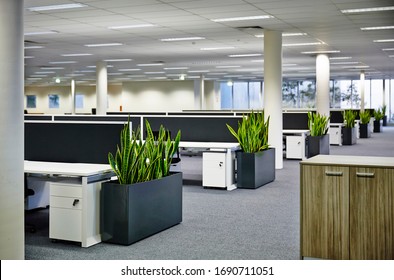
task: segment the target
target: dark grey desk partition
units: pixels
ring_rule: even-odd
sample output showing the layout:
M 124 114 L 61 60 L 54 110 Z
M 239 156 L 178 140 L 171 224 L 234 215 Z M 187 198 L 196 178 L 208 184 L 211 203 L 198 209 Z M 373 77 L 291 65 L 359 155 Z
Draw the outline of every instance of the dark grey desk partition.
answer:
M 158 130 L 161 124 L 170 131 L 172 135 L 176 134 L 178 130 L 181 130 L 181 140 L 184 141 L 207 142 L 236 142 L 236 139 L 232 136 L 227 127 L 226 124 L 231 125 L 236 131 L 238 126 L 238 121 L 242 121 L 242 117 L 235 117 L 191 116 L 190 117 L 184 116 L 172 116 L 162 117 L 151 116 L 143 118 L 148 120 L 153 130 Z
M 307 112 L 283 112 L 282 117 L 283 115 L 283 128 L 284 130 L 289 129 L 308 129 L 308 116 Z

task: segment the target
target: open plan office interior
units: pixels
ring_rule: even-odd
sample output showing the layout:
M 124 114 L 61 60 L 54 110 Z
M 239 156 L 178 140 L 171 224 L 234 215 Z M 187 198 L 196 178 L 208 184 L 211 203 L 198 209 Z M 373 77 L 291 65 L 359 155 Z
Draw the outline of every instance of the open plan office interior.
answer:
M 368 252 L 341 252 L 333 242 L 336 252 L 306 244 L 319 238 L 304 229 L 314 222 L 313 213 L 304 213 L 301 206 L 306 200 L 301 183 L 319 181 L 318 172 L 308 173 L 309 167 L 339 165 L 345 170 L 329 170 L 327 181 L 339 177 L 349 179 L 350 198 L 354 199 L 352 169 L 361 168 L 356 177 L 378 177 L 379 173 L 370 173 L 376 167 L 390 171 L 394 168 L 394 5 L 392 0 L 153 0 L 79 0 L 1 0 L 0 5 L 0 71 L 0 148 L 0 260 L 297 260 L 310 258 L 333 259 L 394 259 L 394 242 L 393 175 L 389 175 L 388 186 L 377 185 L 386 191 L 385 200 L 388 205 L 382 226 L 390 229 L 383 245 L 384 256 L 370 253 L 376 248 L 366 246 Z M 170 129 L 172 136 L 181 130 L 177 171 L 182 171 L 182 222 L 127 246 L 104 242 L 100 233 L 100 184 L 108 178 L 108 152 L 114 152 L 123 125 L 130 120 L 134 132 L 140 125 L 142 137 L 146 137 L 146 120 L 155 131 L 162 125 Z M 247 113 L 262 111 L 270 118 L 268 141 L 274 151 L 276 179 L 255 189 L 237 188 L 236 141 L 225 124 L 236 127 Z M 385 108 L 386 121 L 380 132 L 371 131 L 369 138 L 357 137 L 357 144 L 342 145 L 342 131 L 345 110 L 376 112 Z M 308 112 L 331 116 L 329 156 L 315 160 L 307 154 Z M 209 156 L 220 163 L 220 171 L 210 166 Z M 350 237 L 350 244 L 344 243 L 348 248 L 358 248 Z M 67 212 L 64 205 L 70 201 L 74 208 Z M 95 185 L 96 192 L 89 192 L 89 185 Z M 332 204 L 339 209 L 354 207 Z M 91 170 L 83 164 L 96 165 Z M 26 188 L 34 192 L 26 196 Z

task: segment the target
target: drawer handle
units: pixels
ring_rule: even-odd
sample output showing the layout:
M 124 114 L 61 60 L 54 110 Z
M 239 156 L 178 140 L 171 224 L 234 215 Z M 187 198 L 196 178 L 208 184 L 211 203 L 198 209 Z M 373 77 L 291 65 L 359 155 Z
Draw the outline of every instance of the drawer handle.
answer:
M 325 175 L 328 176 L 342 176 L 343 174 L 343 172 L 329 171 L 325 171 Z
M 219 162 L 219 167 L 222 167 L 223 163 L 224 162 Z
M 76 206 L 77 203 L 79 203 L 79 199 L 74 199 L 73 204 L 73 206 Z
M 374 173 L 370 173 L 356 172 L 356 176 L 359 177 L 363 177 L 372 178 L 374 177 Z

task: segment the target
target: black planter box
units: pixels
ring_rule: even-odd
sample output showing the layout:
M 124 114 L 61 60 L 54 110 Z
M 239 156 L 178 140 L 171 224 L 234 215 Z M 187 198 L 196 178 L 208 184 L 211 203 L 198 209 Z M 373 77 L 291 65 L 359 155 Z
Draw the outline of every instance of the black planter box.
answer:
M 319 154 L 329 154 L 329 150 L 330 146 L 329 141 L 329 136 L 327 133 L 326 135 L 318 136 L 307 136 L 306 155 L 307 158 L 309 158 Z
M 128 185 L 120 185 L 117 181 L 113 182 L 106 182 L 102 184 L 101 195 L 101 207 L 100 224 L 102 241 L 124 245 L 129 245 L 182 222 L 182 173 L 174 173 L 170 175 L 156 180 Z
M 371 137 L 371 130 L 370 132 L 369 124 L 361 124 L 361 122 L 359 126 L 360 138 L 367 138 Z
M 255 153 L 245 153 L 241 151 L 236 152 L 237 164 L 237 188 L 254 189 L 258 188 L 266 184 L 275 180 L 275 148 L 269 148 L 269 149 Z
M 373 128 L 373 132 L 380 133 L 378 132 L 382 132 L 382 122 L 379 120 L 375 120 L 373 123 L 374 127 Z
M 344 127 L 342 128 L 343 136 L 343 145 L 351 145 L 356 144 L 357 140 L 357 132 L 355 127 Z
M 383 126 L 387 126 L 387 117 L 388 116 L 384 115 L 382 121 L 383 119 Z

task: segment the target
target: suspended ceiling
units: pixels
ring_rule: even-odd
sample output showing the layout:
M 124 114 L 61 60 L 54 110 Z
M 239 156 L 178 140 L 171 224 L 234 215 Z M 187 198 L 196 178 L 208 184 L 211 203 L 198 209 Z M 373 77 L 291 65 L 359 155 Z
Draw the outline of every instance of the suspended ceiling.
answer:
M 394 40 L 387 42 L 373 42 L 379 40 L 394 39 L 394 29 L 373 30 L 363 31 L 362 27 L 394 26 L 394 10 L 345 14 L 340 10 L 349 9 L 394 6 L 394 0 L 167 0 L 83 0 L 79 1 L 57 0 L 25 0 L 24 30 L 25 34 L 25 85 L 52 85 L 58 77 L 62 84 L 69 84 L 72 78 L 79 84 L 94 84 L 96 79 L 95 69 L 97 62 L 105 60 L 108 66 L 108 83 L 121 83 L 127 81 L 154 80 L 178 80 L 182 74 L 187 79 L 198 79 L 203 75 L 206 80 L 262 80 L 264 76 L 264 30 L 275 30 L 283 33 L 283 79 L 315 79 L 316 54 L 304 53 L 314 51 L 337 51 L 330 54 L 330 76 L 336 79 L 358 79 L 361 71 L 365 71 L 367 78 L 394 78 Z M 85 5 L 81 8 L 42 11 L 32 11 L 28 8 L 69 3 L 79 3 Z M 218 19 L 263 15 L 272 16 L 267 19 L 252 19 L 240 21 L 212 21 Z M 110 47 L 94 47 L 86 45 L 112 43 L 118 44 Z M 173 41 L 162 41 L 162 39 L 176 39 L 195 37 L 195 40 Z M 129 28 L 117 29 L 113 27 L 128 26 Z M 38 34 L 47 31 L 51 34 Z

